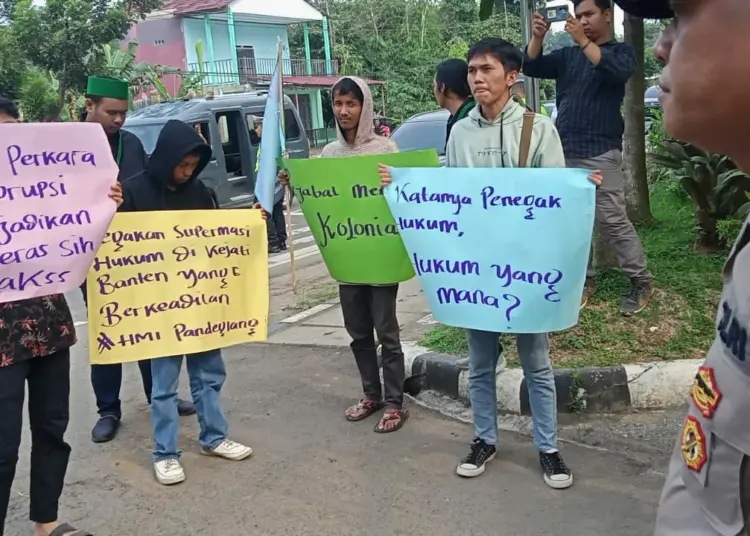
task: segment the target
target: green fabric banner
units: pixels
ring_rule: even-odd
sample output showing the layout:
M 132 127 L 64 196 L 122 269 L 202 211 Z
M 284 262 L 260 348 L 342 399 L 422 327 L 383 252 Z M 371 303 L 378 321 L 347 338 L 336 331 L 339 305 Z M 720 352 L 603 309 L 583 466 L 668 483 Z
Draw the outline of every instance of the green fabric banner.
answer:
M 393 284 L 409 280 L 416 275 L 398 232 L 398 227 L 389 210 L 379 185 L 378 163 L 396 167 L 439 167 L 438 154 L 433 150 L 411 152 L 336 158 L 285 159 L 279 164 L 289 172 L 291 186 L 332 277 L 339 282 L 355 284 Z

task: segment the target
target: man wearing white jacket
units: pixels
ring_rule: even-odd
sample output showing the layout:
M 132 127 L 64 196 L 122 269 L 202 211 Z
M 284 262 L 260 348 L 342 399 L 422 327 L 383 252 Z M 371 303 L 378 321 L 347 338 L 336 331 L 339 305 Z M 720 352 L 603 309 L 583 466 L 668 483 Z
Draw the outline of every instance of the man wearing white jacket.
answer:
M 474 43 L 468 54 L 468 81 L 477 104 L 467 117 L 454 124 L 447 144 L 446 161 L 448 167 L 513 167 L 566 168 L 561 141 L 552 120 L 539 114 L 533 114 L 511 97 L 511 89 L 517 79 L 521 68 L 522 54 L 516 47 L 503 39 L 490 38 Z M 573 477 L 557 449 L 557 408 L 555 384 L 549 352 L 548 334 L 518 334 L 516 338 L 519 357 L 528 387 L 533 420 L 533 439 L 538 449 L 545 482 L 552 488 L 563 489 L 572 486 Z M 466 330 L 469 349 L 469 393 L 473 414 L 475 437 L 468 454 L 458 465 L 457 474 L 464 477 L 477 477 L 485 471 L 486 463 L 495 457 L 498 439 L 496 384 L 496 366 L 502 351 L 498 332 Z M 380 166 L 382 184 L 390 183 L 390 174 L 386 166 Z M 589 179 L 597 185 L 601 183 L 601 174 L 595 171 Z
M 469 70 L 468 81 L 478 105 L 467 116 L 456 124 L 451 132 L 446 151 L 447 167 L 519 167 L 522 125 L 526 108 L 511 98 L 511 91 L 521 68 L 522 54 L 516 47 L 503 39 L 491 38 L 476 42 L 468 53 Z M 553 488 L 563 489 L 572 486 L 573 477 L 557 449 L 556 393 L 547 334 L 518 334 L 516 338 L 519 356 L 527 382 L 533 419 L 533 439 L 539 451 L 545 482 Z M 476 436 L 468 454 L 457 466 L 459 476 L 474 477 L 483 473 L 487 462 L 494 458 L 498 440 L 495 368 L 502 350 L 498 333 L 466 329 L 469 348 L 469 390 Z M 530 167 L 565 168 L 565 158 L 558 133 L 550 119 L 537 114 L 534 118 L 527 160 Z

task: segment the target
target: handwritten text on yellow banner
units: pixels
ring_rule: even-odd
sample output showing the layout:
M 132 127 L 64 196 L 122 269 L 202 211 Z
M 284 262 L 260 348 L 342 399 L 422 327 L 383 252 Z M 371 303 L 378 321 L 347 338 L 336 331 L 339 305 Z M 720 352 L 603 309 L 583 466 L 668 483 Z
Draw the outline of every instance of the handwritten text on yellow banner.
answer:
M 88 275 L 89 344 L 92 364 L 109 364 L 200 352 L 246 342 L 266 340 L 268 326 L 269 292 L 266 226 L 259 210 L 211 210 L 207 211 L 186 211 L 122 213 L 116 215 Z

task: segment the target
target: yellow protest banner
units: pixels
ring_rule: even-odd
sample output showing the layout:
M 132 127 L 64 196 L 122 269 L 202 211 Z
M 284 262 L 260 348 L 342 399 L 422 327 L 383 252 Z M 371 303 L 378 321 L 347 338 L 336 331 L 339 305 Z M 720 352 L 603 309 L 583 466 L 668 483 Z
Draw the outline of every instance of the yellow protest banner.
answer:
M 88 274 L 89 345 L 92 364 L 109 364 L 200 352 L 242 343 L 265 340 L 267 336 L 269 305 L 268 259 L 266 225 L 259 210 L 205 210 L 126 213 L 116 214 Z

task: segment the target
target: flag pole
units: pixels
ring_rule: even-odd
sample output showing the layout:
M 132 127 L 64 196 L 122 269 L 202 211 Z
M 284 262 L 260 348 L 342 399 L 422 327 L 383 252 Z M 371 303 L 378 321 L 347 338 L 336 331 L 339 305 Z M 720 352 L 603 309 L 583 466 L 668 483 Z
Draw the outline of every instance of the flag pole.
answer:
M 285 218 L 286 222 L 290 260 L 293 293 L 296 295 L 298 287 L 297 280 L 296 267 L 292 229 L 291 200 L 292 200 L 291 189 L 288 184 L 285 188 L 285 197 L 286 213 Z M 283 44 L 279 37 L 277 43 L 277 67 L 279 74 L 279 101 L 281 133 L 282 139 L 285 145 L 285 102 L 283 88 Z M 283 157 L 287 159 L 288 155 L 285 149 Z

